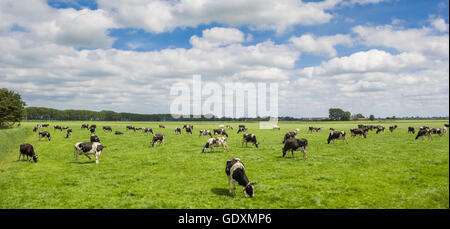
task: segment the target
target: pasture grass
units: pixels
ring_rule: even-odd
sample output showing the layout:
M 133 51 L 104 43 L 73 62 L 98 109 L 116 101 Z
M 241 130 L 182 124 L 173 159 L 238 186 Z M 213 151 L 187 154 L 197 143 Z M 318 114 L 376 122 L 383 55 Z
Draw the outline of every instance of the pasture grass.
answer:
M 220 122 L 191 122 L 194 126 L 193 135 L 174 135 L 174 128 L 183 126 L 183 122 L 165 122 L 166 129 L 159 129 L 157 122 L 88 122 L 97 124 L 97 134 L 106 148 L 99 158 L 99 165 L 82 155 L 75 163 L 74 144 L 81 141 L 89 141 L 89 130 L 81 130 L 81 122 L 39 122 L 51 124 L 47 129 L 52 135 L 52 141 L 43 140 L 39 141 L 37 133 L 33 133 L 32 129 L 38 122 L 24 122 L 21 127 L 13 130 L 0 130 L 0 209 L 73 209 L 209 209 L 213 208 L 228 209 L 342 209 L 405 208 L 412 209 L 449 208 L 449 134 L 440 137 L 435 134 L 431 140 L 414 140 L 415 135 L 407 134 L 407 127 L 426 125 L 433 127 L 442 127 L 449 120 L 427 121 L 364 122 L 279 122 L 280 130 L 259 130 L 259 123 L 230 123 L 235 130 L 227 130 L 230 152 L 223 152 L 223 148 L 216 148 L 214 152 L 200 153 L 208 137 L 199 137 L 199 129 L 216 129 Z M 226 159 L 237 157 L 243 161 L 249 181 L 256 182 L 255 198 L 244 198 L 241 187 L 237 187 L 236 198 L 229 194 L 225 169 Z M 330 127 L 348 132 L 360 124 L 385 125 L 387 130 L 383 133 L 369 132 L 367 139 L 348 136 L 348 144 L 338 141 L 330 144 L 326 143 Z M 308 158 L 303 158 L 301 151 L 296 151 L 293 158 L 282 158 L 282 140 L 285 133 L 300 127 L 298 138 L 306 138 L 308 142 Z M 153 128 L 155 133 L 163 133 L 166 137 L 164 146 L 150 147 L 152 135 L 144 135 L 140 132 L 125 131 L 125 125 Z M 241 146 L 242 134 L 236 134 L 238 124 L 244 124 L 249 127 L 248 133 L 255 133 L 260 144 L 259 148 Z M 31 143 L 39 157 L 39 163 L 18 161 L 20 143 Z M 70 126 L 74 130 L 71 138 L 65 139 L 65 131 L 53 130 L 55 124 Z M 110 125 L 112 129 L 122 131 L 125 135 L 118 135 L 100 130 L 103 125 Z M 320 132 L 308 133 L 307 129 L 310 125 L 324 127 Z M 399 126 L 393 133 L 389 133 L 388 127 L 395 124 Z

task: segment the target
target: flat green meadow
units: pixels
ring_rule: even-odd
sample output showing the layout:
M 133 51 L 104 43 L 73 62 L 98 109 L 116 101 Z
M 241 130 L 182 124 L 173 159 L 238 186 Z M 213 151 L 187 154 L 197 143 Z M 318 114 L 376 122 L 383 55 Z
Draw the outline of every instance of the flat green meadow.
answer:
M 105 148 L 100 157 L 98 164 L 81 155 L 77 164 L 74 155 L 74 143 L 82 141 L 89 141 L 90 131 L 81 129 L 82 122 L 23 122 L 20 128 L 0 130 L 0 209 L 206 209 L 374 209 L 449 209 L 449 133 L 440 137 L 434 134 L 432 139 L 414 139 L 416 135 L 406 133 L 409 125 L 417 129 L 422 125 L 442 128 L 448 120 L 407 120 L 391 122 L 279 122 L 280 130 L 259 130 L 259 123 L 225 122 L 188 122 L 194 125 L 193 134 L 174 135 L 174 128 L 183 126 L 186 122 L 163 122 L 167 129 L 158 129 L 158 122 L 85 122 L 97 125 L 97 134 Z M 225 166 L 227 159 L 237 157 L 243 161 L 249 181 L 255 182 L 255 198 L 244 198 L 241 187 L 237 186 L 236 197 L 229 194 Z M 199 130 L 217 128 L 219 124 L 231 124 L 235 130 L 227 130 L 230 151 L 225 153 L 221 147 L 200 153 L 209 136 L 199 137 Z M 300 128 L 297 138 L 306 138 L 308 142 L 308 158 L 303 158 L 301 151 L 294 151 L 294 157 L 282 157 L 282 140 L 285 133 Z M 368 138 L 350 137 L 350 128 L 356 128 L 357 124 L 382 125 L 386 127 L 385 132 L 379 134 L 369 130 Z M 166 137 L 164 145 L 151 148 L 152 135 L 145 135 L 140 131 L 125 131 L 127 125 L 152 128 L 155 133 L 163 133 Z M 242 134 L 236 134 L 239 124 L 244 124 L 249 128 L 248 133 L 255 134 L 260 144 L 258 148 L 241 146 Z M 19 161 L 19 145 L 23 143 L 31 143 L 39 157 L 38 163 Z M 338 140 L 330 145 L 326 142 L 330 127 L 348 132 L 348 145 Z M 38 123 L 49 123 L 51 127 L 42 129 L 51 132 L 52 140 L 39 140 L 38 133 L 31 130 Z M 66 125 L 73 129 L 73 137 L 65 139 L 66 131 L 53 130 L 53 125 Z M 308 133 L 308 126 L 323 127 L 321 132 Z M 102 126 L 112 126 L 113 133 L 102 131 Z M 395 124 L 399 126 L 392 134 L 388 128 Z M 115 130 L 122 131 L 125 135 L 114 135 Z

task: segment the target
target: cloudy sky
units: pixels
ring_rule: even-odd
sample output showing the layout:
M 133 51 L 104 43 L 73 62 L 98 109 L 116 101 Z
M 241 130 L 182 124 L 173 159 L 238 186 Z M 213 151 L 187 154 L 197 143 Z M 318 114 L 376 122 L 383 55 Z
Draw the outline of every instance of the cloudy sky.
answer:
M 62 109 L 112 110 L 119 112 L 152 113 L 168 113 L 170 104 L 174 98 L 168 94 L 173 83 L 192 81 L 192 74 L 201 74 L 203 80 L 223 84 L 227 82 L 274 82 L 279 84 L 279 114 L 283 116 L 304 117 L 327 117 L 329 107 L 339 107 L 352 113 L 373 114 L 377 117 L 396 116 L 449 116 L 449 1 L 435 0 L 424 1 L 404 0 L 326 0 L 322 1 L 280 0 L 229 0 L 225 1 L 207 0 L 123 0 L 83 0 L 0 0 L 0 86 L 19 92 L 29 106 L 41 106 Z

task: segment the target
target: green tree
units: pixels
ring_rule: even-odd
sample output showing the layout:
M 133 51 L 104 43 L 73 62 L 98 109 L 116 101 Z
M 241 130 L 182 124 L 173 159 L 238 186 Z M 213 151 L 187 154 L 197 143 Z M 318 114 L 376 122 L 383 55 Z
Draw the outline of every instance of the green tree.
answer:
M 351 113 L 347 111 L 345 111 L 339 108 L 330 108 L 329 111 L 329 117 L 331 120 L 340 121 L 349 121 L 351 117 Z
M 24 118 L 25 112 L 24 107 L 26 104 L 21 98 L 20 94 L 16 93 L 5 88 L 1 88 L 0 91 L 0 128 L 4 128 L 11 127 L 14 123 L 19 122 Z
M 375 117 L 372 113 L 369 118 L 369 120 L 374 121 L 375 119 Z

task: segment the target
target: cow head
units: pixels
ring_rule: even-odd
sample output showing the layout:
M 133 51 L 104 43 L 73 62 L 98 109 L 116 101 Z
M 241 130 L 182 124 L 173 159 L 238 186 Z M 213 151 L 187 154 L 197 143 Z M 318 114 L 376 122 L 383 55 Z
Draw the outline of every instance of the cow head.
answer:
M 247 184 L 243 189 L 243 191 L 245 191 L 250 197 L 254 197 L 254 189 L 255 191 L 254 185 L 257 183 L 251 182 Z

